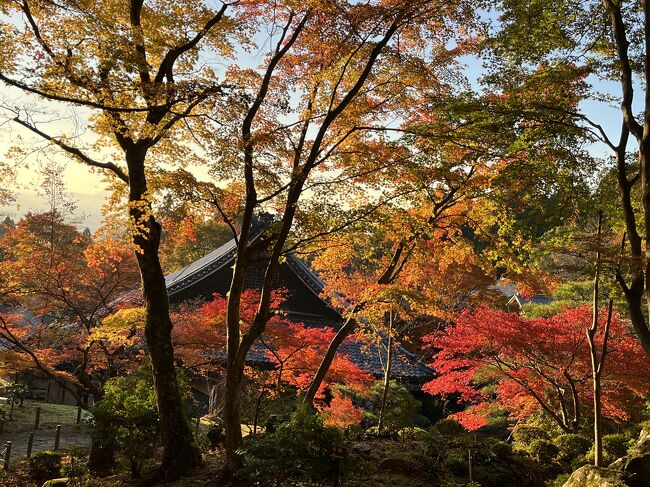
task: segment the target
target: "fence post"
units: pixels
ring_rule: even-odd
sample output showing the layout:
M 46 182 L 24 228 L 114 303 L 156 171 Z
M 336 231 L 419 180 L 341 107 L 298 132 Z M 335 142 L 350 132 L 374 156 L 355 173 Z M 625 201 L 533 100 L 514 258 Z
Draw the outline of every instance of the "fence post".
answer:
M 76 423 L 79 424 L 81 420 L 82 408 L 81 406 L 78 406 L 77 411 Z
M 56 425 L 55 438 L 54 449 L 55 451 L 58 450 L 59 446 L 60 439 L 61 425 L 59 424 Z
M 32 449 L 33 445 L 34 433 L 32 432 L 31 431 L 28 438 L 27 451 L 26 455 L 28 459 L 31 457 Z
M 40 406 L 36 408 L 35 424 L 34 429 L 37 430 L 39 426 L 41 412 L 41 408 Z
M 5 451 L 4 466 L 4 470 L 8 470 L 9 469 L 9 465 L 11 450 L 12 441 L 8 441 L 6 442 Z
M 5 421 L 4 418 L 1 418 L 0 421 L 0 434 L 3 434 L 4 432 L 4 425 Z

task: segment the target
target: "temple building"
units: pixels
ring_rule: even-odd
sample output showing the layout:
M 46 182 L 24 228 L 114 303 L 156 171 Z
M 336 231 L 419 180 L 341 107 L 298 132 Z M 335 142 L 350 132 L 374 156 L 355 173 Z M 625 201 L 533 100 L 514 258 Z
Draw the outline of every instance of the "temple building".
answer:
M 326 285 L 308 265 L 295 255 L 289 254 L 280 267 L 274 283 L 274 288 L 288 290 L 288 295 L 282 306 L 289 319 L 303 324 L 308 327 L 330 327 L 338 330 L 342 322 L 342 315 L 320 295 Z M 215 292 L 225 296 L 231 282 L 232 268 L 236 254 L 236 243 L 233 239 L 190 265 L 166 277 L 168 292 L 172 305 L 191 299 L 210 299 Z M 433 370 L 396 342 L 393 351 L 391 365 L 391 377 L 414 391 L 420 389 L 422 384 L 433 377 Z M 384 366 L 387 353 L 386 348 L 375 343 L 371 344 L 348 340 L 339 348 L 339 353 L 347 355 L 352 362 L 377 379 L 384 377 Z M 246 289 L 261 289 L 266 263 L 263 259 L 249 266 L 246 276 L 245 285 Z M 255 366 L 273 366 L 272 362 L 263 351 L 253 347 L 246 358 L 249 364 Z M 259 222 L 253 227 L 251 242 L 260 237 L 268 222 Z

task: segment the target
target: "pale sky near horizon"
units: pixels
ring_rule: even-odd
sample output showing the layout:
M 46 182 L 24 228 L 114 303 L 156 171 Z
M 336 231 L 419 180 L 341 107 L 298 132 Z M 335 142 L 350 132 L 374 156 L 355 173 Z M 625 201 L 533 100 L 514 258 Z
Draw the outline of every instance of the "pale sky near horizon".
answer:
M 89 226 L 93 231 L 99 226 L 101 219 L 99 214 L 106 197 L 105 185 L 102 181 L 101 175 L 78 162 L 70 160 L 61 154 L 54 159 L 65 166 L 63 177 L 67 191 L 72 194 L 73 199 L 79 200 L 80 211 L 88 216 L 80 226 Z M 0 216 L 10 215 L 14 219 L 31 210 L 36 211 L 45 209 L 47 202 L 43 199 L 40 205 L 38 196 L 39 176 L 36 170 L 19 170 L 17 180 L 19 187 L 16 204 L 5 207 L 0 207 Z M 601 102 L 587 101 L 582 104 L 583 111 L 598 123 L 602 124 L 610 137 L 616 142 L 618 136 L 617 131 L 620 127 L 620 109 L 616 106 L 610 106 Z M 14 125 L 8 129 L 6 125 L 0 129 L 0 152 L 4 153 L 8 147 L 14 143 L 18 134 L 25 140 L 33 140 L 36 145 L 44 144 L 24 129 Z M 610 150 L 603 144 L 597 144 L 590 148 L 592 155 L 603 157 L 611 156 Z M 32 155 L 32 168 L 35 168 L 35 157 Z M 469 71 L 477 68 L 468 66 Z

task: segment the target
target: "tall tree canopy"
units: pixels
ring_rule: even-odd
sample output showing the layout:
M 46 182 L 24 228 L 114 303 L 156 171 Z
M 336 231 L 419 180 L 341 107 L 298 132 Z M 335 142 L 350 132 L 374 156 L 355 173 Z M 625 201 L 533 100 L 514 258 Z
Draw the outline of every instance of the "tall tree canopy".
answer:
M 567 85 L 575 72 L 587 76 L 583 98 L 607 103 L 613 97 L 620 105 L 620 114 L 616 123 L 611 125 L 610 120 L 590 118 L 581 105 L 570 110 L 553 104 L 545 104 L 545 109 L 564 118 L 564 122 L 581 129 L 589 140 L 598 142 L 613 155 L 615 179 L 618 190 L 618 204 L 612 205 L 604 196 L 602 206 L 614 214 L 605 219 L 619 234 L 623 242 L 623 262 L 615 269 L 617 281 L 628 303 L 628 312 L 636 333 L 646 352 L 650 355 L 650 329 L 644 314 L 650 303 L 647 292 L 650 267 L 647 245 L 650 228 L 650 196 L 648 154 L 650 99 L 647 95 L 650 78 L 647 48 L 650 35 L 650 7 L 647 2 L 598 0 L 579 2 L 559 0 L 550 2 L 535 1 L 525 3 L 506 1 L 500 3 L 500 21 L 494 35 L 491 80 L 500 84 L 516 82 L 529 78 L 536 69 L 546 71 L 558 90 Z

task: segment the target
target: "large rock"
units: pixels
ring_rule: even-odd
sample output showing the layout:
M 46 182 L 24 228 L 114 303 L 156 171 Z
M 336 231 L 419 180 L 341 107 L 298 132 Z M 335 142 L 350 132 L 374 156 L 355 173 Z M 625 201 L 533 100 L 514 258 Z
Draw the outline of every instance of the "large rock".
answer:
M 562 487 L 628 487 L 628 485 L 624 480 L 624 475 L 622 472 L 605 468 L 599 468 L 592 465 L 585 465 L 574 472 Z
M 584 466 L 574 472 L 563 487 L 650 487 L 650 428 L 642 428 L 638 441 L 627 456 L 617 459 L 607 468 L 600 468 L 590 465 Z
M 360 442 L 356 443 L 354 443 L 352 447 L 352 451 L 357 454 L 366 455 L 370 453 L 372 449 L 372 447 L 366 443 Z
M 63 487 L 67 486 L 70 479 L 68 478 L 60 478 L 58 479 L 54 479 L 46 481 L 42 486 L 43 487 L 54 487 L 58 486 Z
M 632 455 L 644 455 L 650 453 L 650 428 L 647 427 L 642 429 L 640 433 L 639 438 L 636 443 L 632 450 Z
M 623 470 L 627 475 L 626 480 L 629 487 L 646 487 L 650 486 L 650 428 L 644 428 L 641 432 L 638 440 L 628 456 L 623 458 L 624 463 Z
M 628 455 L 624 470 L 628 475 L 627 484 L 631 487 L 646 487 L 650 486 L 650 452 L 643 455 Z

